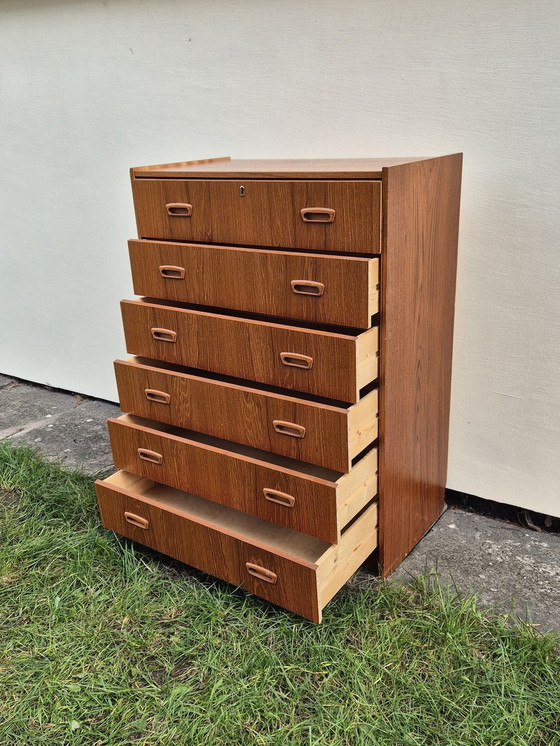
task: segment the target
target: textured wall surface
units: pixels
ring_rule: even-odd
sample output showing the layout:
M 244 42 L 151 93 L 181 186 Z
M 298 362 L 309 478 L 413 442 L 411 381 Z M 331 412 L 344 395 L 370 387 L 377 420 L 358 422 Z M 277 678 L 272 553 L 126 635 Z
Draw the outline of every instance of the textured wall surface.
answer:
M 27 0 L 0 4 L 0 247 L 2 267 L 0 275 L 0 372 L 114 400 L 112 360 L 125 354 L 118 309 L 118 299 L 132 295 L 125 242 L 135 231 L 128 175 L 129 166 L 223 155 L 235 157 L 276 157 L 426 155 L 465 151 L 455 342 L 449 487 L 477 495 L 560 515 L 559 232 L 560 168 L 558 126 L 560 78 L 558 34 L 560 5 L 555 1 L 475 0 L 467 5 L 440 0 L 281 1 L 169 0 Z

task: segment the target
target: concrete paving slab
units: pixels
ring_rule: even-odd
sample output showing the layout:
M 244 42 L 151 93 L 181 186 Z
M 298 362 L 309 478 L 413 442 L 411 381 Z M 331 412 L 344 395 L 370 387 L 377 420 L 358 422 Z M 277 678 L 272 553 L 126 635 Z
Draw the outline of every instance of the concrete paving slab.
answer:
M 58 417 L 45 420 L 35 427 L 16 436 L 13 442 L 25 442 L 40 449 L 49 459 L 55 460 L 70 468 L 78 469 L 89 475 L 104 475 L 114 469 L 106 422 L 107 418 L 117 416 L 121 413 L 118 405 L 98 400 L 80 399 L 75 407 L 62 413 Z
M 26 430 L 30 430 L 42 423 L 47 424 L 60 416 L 64 413 L 72 410 L 78 404 L 78 399 L 75 395 L 17 381 L 13 381 L 11 385 L 7 385 L 0 389 L 0 439 L 13 436 Z
M 15 379 L 13 379 L 9 377 L 4 375 L 0 375 L 0 389 L 4 388 L 6 386 L 11 383 L 15 383 Z
M 437 568 L 441 583 L 455 585 L 460 592 L 474 591 L 482 607 L 493 607 L 503 613 L 515 607 L 515 612 L 520 618 L 533 624 L 540 630 L 560 630 L 560 535 L 536 531 L 458 509 L 448 509 L 390 578 L 390 582 L 405 582 L 427 570 Z

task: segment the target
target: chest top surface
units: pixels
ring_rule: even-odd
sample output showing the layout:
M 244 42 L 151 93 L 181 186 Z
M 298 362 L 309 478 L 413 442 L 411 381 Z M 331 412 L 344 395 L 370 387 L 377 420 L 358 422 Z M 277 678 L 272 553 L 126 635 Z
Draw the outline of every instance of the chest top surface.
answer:
M 426 159 L 422 157 L 334 159 L 233 159 L 226 157 L 205 160 L 137 167 L 132 169 L 132 177 L 137 178 L 212 178 L 221 179 L 244 178 L 267 179 L 380 179 L 384 168 L 410 163 Z

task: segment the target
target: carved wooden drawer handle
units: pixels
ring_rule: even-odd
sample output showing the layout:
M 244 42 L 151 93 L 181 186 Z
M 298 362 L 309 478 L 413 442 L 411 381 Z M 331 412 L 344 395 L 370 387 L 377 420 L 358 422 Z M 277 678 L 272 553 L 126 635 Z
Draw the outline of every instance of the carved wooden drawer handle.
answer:
M 187 203 L 167 203 L 166 206 L 167 215 L 171 216 L 188 217 L 192 216 L 192 205 Z
M 124 517 L 127 522 L 135 526 L 144 530 L 148 529 L 149 525 L 149 521 L 142 517 L 132 513 L 128 512 L 124 512 Z
M 150 389 L 145 389 L 144 393 L 146 397 L 149 401 L 166 405 L 170 404 L 171 397 L 168 393 L 156 390 Z
M 295 504 L 295 497 L 286 493 L 281 492 L 273 489 L 267 488 L 263 488 L 263 492 L 265 499 L 276 504 L 289 508 L 293 508 Z
M 181 280 L 185 279 L 185 268 L 178 266 L 166 265 L 159 266 L 159 271 L 161 275 L 164 279 L 170 279 Z
M 248 562 L 246 564 L 246 568 L 249 574 L 255 577 L 260 580 L 274 585 L 277 581 L 277 575 L 273 572 L 267 569 L 252 563 Z
M 309 222 L 332 223 L 335 218 L 335 210 L 330 208 L 314 207 L 309 207 L 301 209 L 301 215 L 304 222 Z
M 297 353 L 287 352 L 280 352 L 281 363 L 289 367 L 294 367 L 307 370 L 311 369 L 313 365 L 313 358 L 309 356 Z
M 284 421 L 273 420 L 273 425 L 274 429 L 277 433 L 287 435 L 293 437 L 300 438 L 304 438 L 306 430 L 305 427 L 298 424 Z
M 162 341 L 172 343 L 176 343 L 177 334 L 175 331 L 167 329 L 161 328 L 152 328 L 151 331 L 152 337 L 157 341 Z
M 306 280 L 291 280 L 291 286 L 292 292 L 295 294 L 318 297 L 323 296 L 325 287 L 324 283 Z
M 162 464 L 163 460 L 163 455 L 157 452 L 148 449 L 142 448 L 138 448 L 137 453 L 140 459 L 158 465 Z

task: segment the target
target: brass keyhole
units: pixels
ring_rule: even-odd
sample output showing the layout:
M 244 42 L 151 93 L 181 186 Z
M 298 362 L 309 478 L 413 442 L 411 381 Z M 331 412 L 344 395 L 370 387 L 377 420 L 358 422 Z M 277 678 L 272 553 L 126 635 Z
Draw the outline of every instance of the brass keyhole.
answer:
M 245 188 L 244 186 L 240 186 L 240 196 L 243 197 L 245 196 Z

